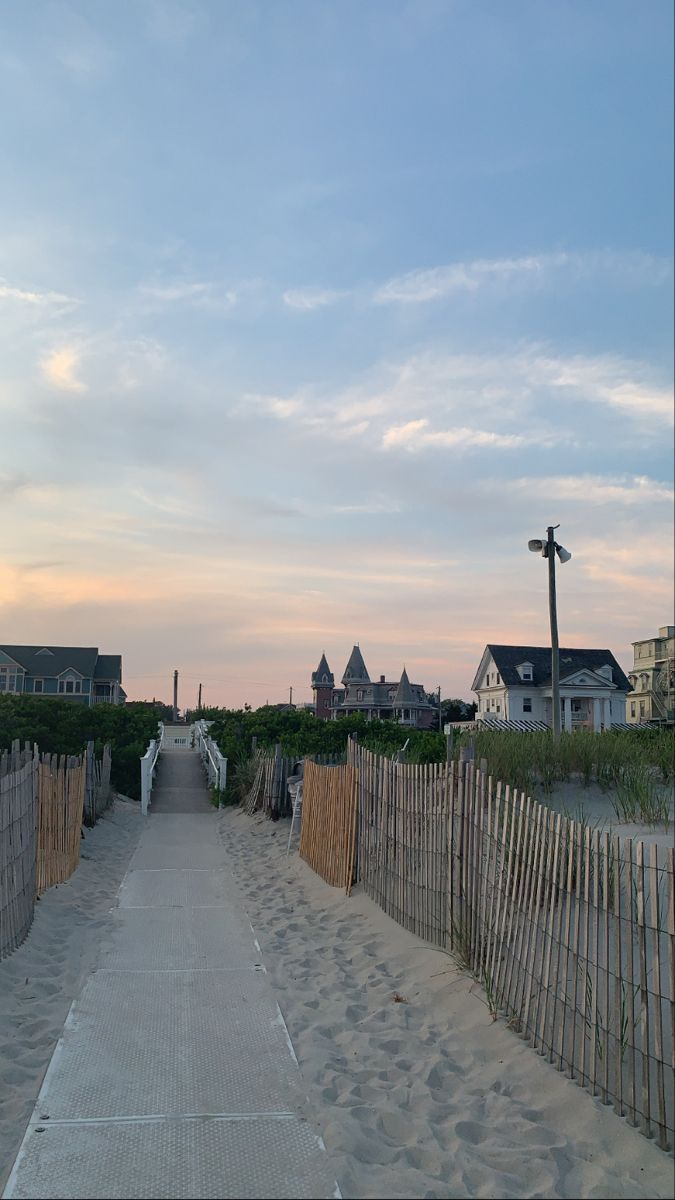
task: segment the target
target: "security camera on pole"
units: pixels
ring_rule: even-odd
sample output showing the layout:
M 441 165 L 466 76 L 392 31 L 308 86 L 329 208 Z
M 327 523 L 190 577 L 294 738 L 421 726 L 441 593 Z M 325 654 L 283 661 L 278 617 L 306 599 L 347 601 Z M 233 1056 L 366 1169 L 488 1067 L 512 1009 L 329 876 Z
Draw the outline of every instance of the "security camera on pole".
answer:
M 571 553 L 554 540 L 554 532 L 559 526 L 547 527 L 547 540 L 533 539 L 528 542 L 528 549 L 534 553 L 539 553 L 548 560 L 549 598 L 552 656 L 551 684 L 552 688 L 552 730 L 554 738 L 559 738 L 561 719 L 559 679 L 559 651 L 556 592 L 555 561 L 556 552 L 562 564 L 568 562 L 572 557 Z

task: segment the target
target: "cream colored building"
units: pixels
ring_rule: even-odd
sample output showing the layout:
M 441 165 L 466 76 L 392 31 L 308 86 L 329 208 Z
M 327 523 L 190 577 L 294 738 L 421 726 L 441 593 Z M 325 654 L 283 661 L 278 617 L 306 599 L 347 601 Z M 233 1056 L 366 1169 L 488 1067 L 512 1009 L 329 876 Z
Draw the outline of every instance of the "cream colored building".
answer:
M 627 697 L 627 721 L 632 724 L 663 723 L 673 724 L 675 720 L 675 626 L 669 625 L 658 628 L 658 636 L 633 642 L 634 666 L 628 677 L 631 687 Z

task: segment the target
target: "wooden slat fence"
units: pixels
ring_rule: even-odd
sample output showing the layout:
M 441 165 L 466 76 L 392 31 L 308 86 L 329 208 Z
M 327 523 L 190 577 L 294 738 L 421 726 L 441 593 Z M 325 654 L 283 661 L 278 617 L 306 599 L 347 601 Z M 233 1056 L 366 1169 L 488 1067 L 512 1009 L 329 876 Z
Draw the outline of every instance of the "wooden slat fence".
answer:
M 673 850 L 614 837 L 562 816 L 477 769 L 473 762 L 420 766 L 393 762 L 350 743 L 348 768 L 330 768 L 306 760 L 300 853 L 330 883 L 350 888 L 354 876 L 390 916 L 428 941 L 446 948 L 481 981 L 491 1012 L 502 1015 L 540 1054 L 666 1149 L 674 1144 L 675 992 L 675 897 Z M 353 828 L 358 832 L 352 855 L 350 839 Z
M 329 885 L 343 887 L 349 895 L 352 885 L 356 839 L 356 768 L 349 765 L 324 766 L 306 759 L 304 769 L 301 834 L 299 853 Z
M 88 826 L 93 826 L 104 811 L 109 807 L 113 797 L 113 790 L 111 784 L 111 768 L 112 764 L 111 747 L 105 743 L 101 759 L 96 759 L 94 751 L 94 743 L 88 741 L 85 754 L 86 766 L 85 797 L 84 806 L 84 823 Z
M 39 811 L 37 845 L 36 892 L 39 895 L 52 886 L 68 879 L 79 864 L 85 792 L 86 766 L 82 758 L 44 755 L 39 765 Z
M 240 805 L 249 815 L 261 811 L 273 818 L 291 815 L 292 807 L 288 793 L 288 777 L 292 774 L 294 765 L 297 759 L 282 756 L 277 746 L 277 752 L 271 756 L 262 751 L 256 753 L 257 767 L 253 785 Z
M 358 878 L 367 893 L 391 916 L 410 931 L 438 945 L 445 946 L 447 934 L 448 816 L 449 807 L 448 772 L 445 764 L 406 765 L 358 748 L 355 756 L 358 766 Z
M 9 752 L 5 751 L 0 758 L 0 960 L 19 946 L 29 931 L 33 919 L 34 907 L 36 864 L 36 838 L 38 803 L 37 774 L 37 750 L 27 749 L 20 753 L 17 745 Z

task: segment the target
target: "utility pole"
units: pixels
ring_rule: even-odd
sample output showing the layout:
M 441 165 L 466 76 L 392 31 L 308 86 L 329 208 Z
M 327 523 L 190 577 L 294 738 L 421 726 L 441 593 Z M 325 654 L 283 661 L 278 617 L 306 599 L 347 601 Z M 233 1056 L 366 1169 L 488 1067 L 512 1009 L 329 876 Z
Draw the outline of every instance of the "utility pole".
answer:
M 439 723 L 439 733 L 443 731 L 442 711 L 441 702 L 441 687 L 439 684 L 438 691 L 438 701 Z
M 551 668 L 552 700 L 552 731 L 554 739 L 559 739 L 560 735 L 561 719 L 559 679 L 559 651 L 555 565 L 556 547 L 554 537 L 554 530 L 559 526 L 547 527 L 547 536 L 546 551 L 548 562 L 549 596 L 549 605 L 552 653 Z
M 178 716 L 178 670 L 174 669 L 173 692 L 173 722 L 177 724 Z
M 292 684 L 289 689 L 289 706 L 293 707 L 292 706 L 293 700 L 293 689 Z
M 201 711 L 202 703 L 202 683 L 199 683 L 198 698 L 198 706 L 197 704 L 198 711 Z

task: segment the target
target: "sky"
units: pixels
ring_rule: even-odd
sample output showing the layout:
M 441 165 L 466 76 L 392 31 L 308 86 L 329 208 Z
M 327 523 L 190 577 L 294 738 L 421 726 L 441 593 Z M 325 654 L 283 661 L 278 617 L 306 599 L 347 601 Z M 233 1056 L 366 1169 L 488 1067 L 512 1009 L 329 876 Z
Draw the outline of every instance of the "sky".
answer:
M 546 563 L 526 549 L 551 523 L 574 557 L 557 572 L 561 645 L 610 648 L 625 668 L 632 663 L 631 643 L 673 620 L 672 6 L 670 1 L 410 0 L 150 0 L 58 2 L 0 5 L 0 640 L 5 643 L 94 645 L 121 656 L 129 698 L 171 697 L 173 669 L 180 670 L 180 706 L 194 705 L 200 681 L 205 703 L 235 705 L 311 699 L 310 676 L 324 650 L 337 679 L 357 641 L 372 677 L 399 678 L 404 663 L 412 680 L 466 699 L 485 643 L 549 644 Z

